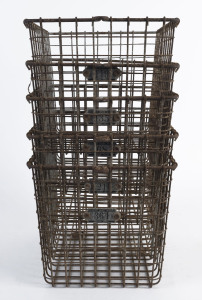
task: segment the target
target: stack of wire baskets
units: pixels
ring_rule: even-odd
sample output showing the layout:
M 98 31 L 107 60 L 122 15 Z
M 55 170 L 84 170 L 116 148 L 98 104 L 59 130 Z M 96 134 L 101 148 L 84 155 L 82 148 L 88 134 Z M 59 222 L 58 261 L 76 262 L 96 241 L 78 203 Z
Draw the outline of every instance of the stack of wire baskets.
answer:
M 32 169 L 37 207 L 44 277 L 46 281 L 54 286 L 128 286 L 137 287 L 142 285 L 151 287 L 161 280 L 172 172 L 178 166 L 172 156 L 173 142 L 179 135 L 171 125 L 173 105 L 179 96 L 172 91 L 174 74 L 179 68 L 179 64 L 171 62 L 175 27 L 180 23 L 178 18 L 132 18 L 92 17 L 93 18 L 53 19 L 25 19 L 24 24 L 29 29 L 32 53 L 32 60 L 25 62 L 31 73 L 33 91 L 26 96 L 32 106 L 33 120 L 33 127 L 26 136 L 32 141 L 33 155 L 28 162 L 28 167 Z

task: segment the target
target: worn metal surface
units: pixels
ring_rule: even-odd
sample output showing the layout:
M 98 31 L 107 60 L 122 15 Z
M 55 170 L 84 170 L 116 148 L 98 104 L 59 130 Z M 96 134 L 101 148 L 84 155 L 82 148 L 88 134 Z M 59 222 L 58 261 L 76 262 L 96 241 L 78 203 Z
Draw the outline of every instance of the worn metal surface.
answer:
M 32 106 L 33 126 L 26 136 L 32 141 L 33 155 L 27 165 L 32 169 L 37 207 L 44 274 L 45 280 L 55 286 L 130 286 L 134 287 L 143 286 L 151 287 L 161 279 L 172 174 L 177 165 L 172 155 L 173 143 L 179 135 L 171 125 L 173 105 L 179 96 L 173 92 L 174 74 L 180 65 L 171 61 L 175 28 L 180 20 L 176 18 L 115 18 L 100 16 L 91 18 L 57 19 L 32 19 L 23 21 L 29 30 L 33 58 L 25 63 L 31 72 L 33 91 L 26 97 Z

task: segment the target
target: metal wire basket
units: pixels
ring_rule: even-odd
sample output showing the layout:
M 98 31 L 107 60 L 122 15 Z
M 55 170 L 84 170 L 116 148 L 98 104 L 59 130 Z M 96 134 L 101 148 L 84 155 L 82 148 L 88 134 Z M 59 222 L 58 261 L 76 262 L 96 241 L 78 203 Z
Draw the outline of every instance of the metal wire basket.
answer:
M 33 127 L 26 136 L 32 141 L 33 155 L 28 162 L 28 167 L 32 168 L 38 216 L 44 274 L 45 280 L 53 285 L 76 286 L 130 286 L 137 287 L 143 285 L 151 287 L 159 282 L 161 278 L 172 173 L 177 165 L 172 156 L 173 142 L 179 135 L 171 125 L 173 103 L 178 99 L 178 95 L 172 91 L 174 74 L 180 65 L 171 61 L 175 27 L 179 24 L 179 19 L 151 19 L 94 17 L 85 19 L 25 19 L 24 24 L 29 29 L 32 52 L 32 60 L 25 63 L 31 71 L 33 91 L 26 96 L 32 106 L 33 118 Z

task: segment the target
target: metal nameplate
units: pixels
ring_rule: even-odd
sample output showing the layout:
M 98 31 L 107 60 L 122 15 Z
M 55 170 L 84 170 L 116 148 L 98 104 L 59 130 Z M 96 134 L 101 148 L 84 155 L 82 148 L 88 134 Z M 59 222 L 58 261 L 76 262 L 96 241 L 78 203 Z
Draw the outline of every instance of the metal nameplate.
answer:
M 98 64 L 100 65 L 90 65 L 85 68 L 83 72 L 83 75 L 90 81 L 94 80 L 97 81 L 110 81 L 110 80 L 114 81 L 119 77 L 121 76 L 122 72 L 121 70 L 114 66 L 110 66 L 102 65 Z
M 103 209 L 97 208 L 93 208 L 88 210 L 89 216 L 88 222 L 101 223 L 110 223 L 115 222 L 114 213 L 115 215 L 116 209 L 109 208 Z
M 92 177 L 86 185 L 87 189 L 89 193 L 93 193 L 94 192 L 99 194 L 100 193 L 109 193 L 110 187 L 110 182 L 107 180 L 97 180 L 94 182 L 91 181 L 93 180 Z M 111 193 L 117 193 L 121 190 L 121 186 L 120 181 L 119 183 L 117 179 L 112 179 L 111 182 Z
M 114 108 L 111 112 L 112 113 L 112 117 L 111 119 L 110 113 L 110 109 L 102 108 L 95 110 L 95 115 L 92 114 L 94 113 L 93 109 L 88 109 L 86 113 L 84 114 L 84 118 L 85 122 L 89 125 L 94 125 L 101 126 L 116 125 L 120 120 L 120 116 Z
M 110 157 L 111 155 L 112 145 L 113 143 L 113 151 L 112 155 L 115 156 L 116 156 L 117 153 L 115 151 L 116 142 L 110 143 L 112 142 L 96 142 L 96 154 L 97 156 L 106 157 Z M 84 148 L 88 151 L 86 151 L 88 156 L 93 156 L 95 155 L 94 148 L 94 142 L 87 142 Z

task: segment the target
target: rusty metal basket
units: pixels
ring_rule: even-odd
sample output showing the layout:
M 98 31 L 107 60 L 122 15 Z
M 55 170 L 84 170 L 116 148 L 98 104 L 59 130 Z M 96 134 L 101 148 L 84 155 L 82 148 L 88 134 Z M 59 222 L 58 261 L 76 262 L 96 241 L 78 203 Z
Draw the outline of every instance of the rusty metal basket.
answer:
M 29 29 L 32 52 L 32 60 L 25 62 L 31 72 L 33 91 L 26 96 L 32 106 L 33 118 L 33 127 L 26 136 L 32 141 L 33 155 L 28 162 L 28 167 L 32 169 L 37 207 L 44 274 L 45 280 L 53 285 L 72 286 L 152 286 L 161 280 L 172 171 L 178 166 L 172 156 L 173 142 L 179 135 L 171 125 L 173 105 L 179 96 L 173 92 L 174 73 L 179 69 L 179 64 L 171 62 L 175 27 L 179 24 L 179 19 L 158 18 L 154 19 L 92 17 L 94 18 L 52 19 L 25 19 L 24 24 Z

